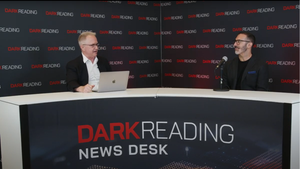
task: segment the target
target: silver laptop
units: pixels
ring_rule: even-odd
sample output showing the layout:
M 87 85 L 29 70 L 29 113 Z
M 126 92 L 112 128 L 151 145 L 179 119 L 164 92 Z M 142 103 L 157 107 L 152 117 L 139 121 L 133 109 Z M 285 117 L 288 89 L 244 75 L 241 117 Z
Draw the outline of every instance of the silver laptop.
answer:
M 112 71 L 110 72 L 101 72 L 100 74 L 100 78 L 97 92 L 104 92 L 119 91 L 123 91 L 127 89 L 129 75 L 129 71 Z

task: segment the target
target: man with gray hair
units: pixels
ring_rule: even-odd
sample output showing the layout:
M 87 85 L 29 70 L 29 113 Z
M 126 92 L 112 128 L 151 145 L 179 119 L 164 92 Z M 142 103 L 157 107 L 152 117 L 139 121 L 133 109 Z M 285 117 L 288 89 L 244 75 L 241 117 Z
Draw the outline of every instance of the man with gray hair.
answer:
M 103 57 L 97 55 L 98 53 L 99 45 L 96 37 L 96 33 L 92 32 L 84 32 L 79 35 L 78 41 L 81 51 L 81 55 L 74 59 L 68 62 L 66 66 L 66 75 L 67 87 L 70 91 L 87 93 L 90 92 L 98 90 L 98 84 L 100 76 L 100 72 L 104 72 L 111 71 L 111 68 L 107 59 Z

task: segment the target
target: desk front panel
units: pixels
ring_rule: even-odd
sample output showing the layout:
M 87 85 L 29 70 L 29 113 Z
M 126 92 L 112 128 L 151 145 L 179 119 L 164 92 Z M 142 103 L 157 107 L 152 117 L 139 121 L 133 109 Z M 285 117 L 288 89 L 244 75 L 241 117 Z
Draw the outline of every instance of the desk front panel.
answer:
M 101 99 L 81 100 L 28 105 L 21 111 L 22 127 L 23 157 L 25 168 L 38 169 L 75 169 L 100 169 L 104 168 L 111 169 L 164 169 L 184 167 L 196 168 L 207 167 L 207 169 L 214 168 L 230 169 L 262 167 L 289 168 L 290 140 L 290 121 L 291 113 L 289 104 L 255 101 L 228 99 L 173 97 L 166 97 L 150 98 L 123 98 Z

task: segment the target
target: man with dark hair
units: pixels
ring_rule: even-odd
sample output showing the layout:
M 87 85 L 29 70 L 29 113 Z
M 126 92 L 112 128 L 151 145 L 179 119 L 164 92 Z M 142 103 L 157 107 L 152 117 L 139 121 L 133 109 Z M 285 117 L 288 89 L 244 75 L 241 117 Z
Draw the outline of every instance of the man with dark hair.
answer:
M 235 54 L 239 56 L 225 63 L 223 74 L 223 85 L 229 89 L 240 90 L 251 90 L 268 91 L 268 66 L 266 62 L 261 58 L 257 56 L 252 55 L 252 48 L 255 43 L 255 36 L 248 32 L 240 32 L 235 39 L 234 42 Z
M 73 60 L 67 63 L 66 68 L 66 76 L 67 86 L 68 90 L 86 93 L 98 90 L 97 89 L 100 76 L 100 72 L 111 71 L 111 68 L 106 58 L 97 55 L 99 47 L 99 45 L 96 37 L 96 33 L 92 32 L 84 32 L 79 35 L 78 41 L 82 54 Z

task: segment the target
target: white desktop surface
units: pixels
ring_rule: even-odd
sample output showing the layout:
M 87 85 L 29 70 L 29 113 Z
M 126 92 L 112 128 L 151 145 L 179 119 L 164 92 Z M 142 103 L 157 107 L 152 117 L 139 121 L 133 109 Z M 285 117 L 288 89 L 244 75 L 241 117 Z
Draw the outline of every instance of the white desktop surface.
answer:
M 22 105 L 26 105 L 46 103 L 79 100 L 97 99 L 126 98 L 141 98 L 150 97 L 159 99 L 161 97 L 181 97 L 204 98 L 229 99 L 257 101 L 292 104 L 291 133 L 291 159 L 290 163 L 292 169 L 299 168 L 300 164 L 299 159 L 299 144 L 300 134 L 299 136 L 300 126 L 299 124 L 300 118 L 299 112 L 300 94 L 296 93 L 268 92 L 250 91 L 232 90 L 224 92 L 216 91 L 209 89 L 183 88 L 132 88 L 125 91 L 97 93 L 95 92 L 89 93 L 67 92 L 58 92 L 38 94 L 19 95 L 15 96 L 0 97 L 0 105 L 1 109 L 0 114 L 0 131 L 2 139 L 2 151 L 6 155 L 2 157 L 3 167 L 4 169 L 8 169 L 12 168 L 17 169 L 23 169 L 22 158 L 21 133 L 19 106 Z M 11 130 L 6 130 L 8 128 Z
M 94 92 L 90 93 L 66 92 L 59 92 L 36 94 L 20 95 L 14 96 L 0 97 L 0 101 L 16 105 L 24 105 L 44 103 L 75 100 L 94 99 L 117 98 L 140 97 L 192 97 L 211 98 L 234 99 L 246 100 L 261 101 L 275 102 L 282 103 L 291 103 L 291 104 L 300 102 L 300 94 L 294 93 L 271 92 L 257 91 L 243 91 L 239 90 L 221 91 L 214 91 L 211 89 L 182 88 L 131 88 L 124 91 L 108 92 L 98 93 Z
M 158 88 L 143 88 L 141 89 L 128 89 L 125 91 L 105 92 L 101 93 L 93 92 L 89 93 L 69 92 L 58 92 L 50 93 L 36 94 L 22 95 L 14 96 L 0 97 L 0 101 L 1 101 L 17 105 L 27 105 L 32 104 L 47 103 L 51 102 L 68 101 L 74 100 L 95 99 L 116 98 L 141 97 L 156 97 L 156 95 Z
M 157 96 L 158 97 L 192 97 L 213 98 L 234 99 L 248 100 L 261 101 L 265 101 L 283 103 L 299 103 L 300 101 L 300 94 L 296 93 L 284 93 L 280 92 L 260 91 L 249 91 L 241 90 L 219 91 L 213 91 L 213 89 L 205 89 L 185 88 L 163 88 L 158 91 Z

